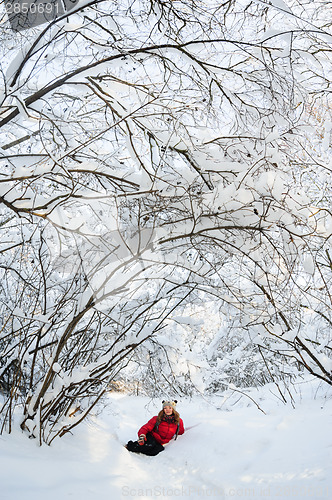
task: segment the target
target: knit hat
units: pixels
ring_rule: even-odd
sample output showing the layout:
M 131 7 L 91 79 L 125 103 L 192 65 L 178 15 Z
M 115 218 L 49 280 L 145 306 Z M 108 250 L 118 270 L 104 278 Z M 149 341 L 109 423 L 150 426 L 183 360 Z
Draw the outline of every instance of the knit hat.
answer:
M 176 408 L 177 400 L 169 401 L 163 400 L 162 402 L 162 406 L 163 410 L 166 406 L 169 406 L 173 408 L 175 410 Z

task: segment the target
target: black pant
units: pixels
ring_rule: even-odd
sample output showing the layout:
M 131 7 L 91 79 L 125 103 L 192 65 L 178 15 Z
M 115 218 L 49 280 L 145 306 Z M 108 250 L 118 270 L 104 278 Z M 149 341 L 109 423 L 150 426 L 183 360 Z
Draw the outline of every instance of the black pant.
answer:
M 147 433 L 146 438 L 147 440 L 143 443 L 145 444 L 141 445 L 136 441 L 129 441 L 126 446 L 129 451 L 137 453 L 142 453 L 146 455 L 153 456 L 157 455 L 159 453 L 164 450 L 164 447 L 153 437 L 151 433 Z

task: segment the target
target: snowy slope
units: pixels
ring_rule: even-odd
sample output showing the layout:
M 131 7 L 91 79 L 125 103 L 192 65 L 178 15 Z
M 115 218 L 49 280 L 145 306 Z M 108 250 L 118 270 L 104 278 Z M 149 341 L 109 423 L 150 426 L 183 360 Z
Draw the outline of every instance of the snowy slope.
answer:
M 40 448 L 17 431 L 11 436 L 1 436 L 0 442 L 1 500 L 57 500 L 67 498 L 78 500 L 141 498 L 249 498 L 277 500 L 282 498 L 315 499 L 327 499 L 332 497 L 332 438 L 331 431 L 332 399 L 328 387 L 306 383 L 297 387 L 296 409 L 282 403 L 270 393 L 276 393 L 274 385 L 250 393 L 266 413 L 261 412 L 248 398 L 243 397 L 234 405 L 241 395 L 237 393 L 228 398 L 216 397 L 209 401 L 201 397 L 179 401 L 178 408 L 186 426 L 194 426 L 175 442 L 171 442 L 159 456 L 153 457 L 131 454 L 122 445 L 136 436 L 137 428 L 160 410 L 160 401 L 119 394 L 110 395 L 109 404 L 105 411 L 77 429 L 74 436 L 68 436 L 54 442 L 52 446 Z

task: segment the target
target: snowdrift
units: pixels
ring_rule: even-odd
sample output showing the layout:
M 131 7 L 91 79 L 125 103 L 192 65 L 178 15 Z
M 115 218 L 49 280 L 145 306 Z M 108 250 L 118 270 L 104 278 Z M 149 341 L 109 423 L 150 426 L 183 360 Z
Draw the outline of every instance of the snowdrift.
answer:
M 201 397 L 179 400 L 178 409 L 188 430 L 176 440 L 166 445 L 165 450 L 154 458 L 130 453 L 122 446 L 130 439 L 136 438 L 137 429 L 160 409 L 160 400 L 115 393 L 109 394 L 107 407 L 101 414 L 90 417 L 89 421 L 76 428 L 75 434 L 55 441 L 52 446 L 39 448 L 35 441 L 29 440 L 17 430 L 11 436 L 3 435 L 0 440 L 1 500 L 56 500 L 68 498 L 75 500 L 114 500 L 138 498 L 214 498 L 219 499 L 250 498 L 275 500 L 289 498 L 329 499 L 332 493 L 331 415 L 332 407 L 331 390 L 325 385 L 307 381 L 296 386 L 295 409 L 291 403 L 284 405 L 278 397 L 275 386 L 270 385 L 260 390 L 253 390 L 248 393 L 259 405 L 262 411 L 248 397 L 232 391 L 209 399 Z

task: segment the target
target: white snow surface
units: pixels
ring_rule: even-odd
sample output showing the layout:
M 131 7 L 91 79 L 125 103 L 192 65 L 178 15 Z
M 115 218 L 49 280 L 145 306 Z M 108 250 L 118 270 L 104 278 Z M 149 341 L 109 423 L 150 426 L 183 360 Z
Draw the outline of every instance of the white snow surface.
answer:
M 328 386 L 306 382 L 297 386 L 295 397 L 296 409 L 290 404 L 283 404 L 277 396 L 278 392 L 274 385 L 248 392 L 265 414 L 247 397 L 231 390 L 225 394 L 211 398 L 196 397 L 179 401 L 178 409 L 188 430 L 166 446 L 164 451 L 154 458 L 128 452 L 123 445 L 130 439 L 136 439 L 136 433 L 140 426 L 160 410 L 160 400 L 115 393 L 109 395 L 107 407 L 102 414 L 93 416 L 85 423 L 75 428 L 75 433 L 59 439 L 50 446 L 38 447 L 35 440 L 29 440 L 18 431 L 0 437 L 1 500 L 55 500 L 69 498 L 75 500 L 117 500 L 137 498 L 158 499 L 162 498 L 269 499 L 332 499 L 332 443 L 331 426 L 332 404 L 331 391 Z

